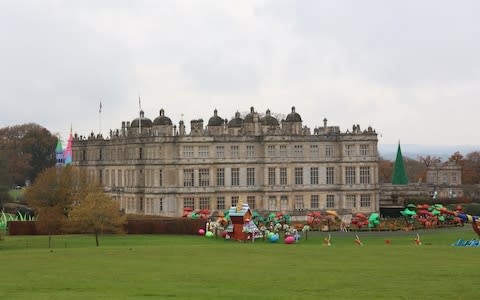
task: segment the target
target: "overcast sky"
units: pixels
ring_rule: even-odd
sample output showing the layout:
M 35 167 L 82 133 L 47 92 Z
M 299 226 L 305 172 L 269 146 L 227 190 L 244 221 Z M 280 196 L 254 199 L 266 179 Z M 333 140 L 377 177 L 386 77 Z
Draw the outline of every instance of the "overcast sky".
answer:
M 119 128 L 123 120 L 131 120 L 138 116 L 138 98 L 140 94 L 145 115 L 153 120 L 162 107 L 176 125 L 183 115 L 188 127 L 191 119 L 203 118 L 207 122 L 216 107 L 221 117 L 230 119 L 236 111 L 245 112 L 252 106 L 261 113 L 269 108 L 273 113 L 288 114 L 294 105 L 306 125 L 313 128 L 327 118 L 330 125 L 339 125 L 343 131 L 358 123 L 363 128 L 373 126 L 379 134 L 380 143 L 433 144 L 457 145 L 462 144 L 479 145 L 480 87 L 480 1 L 383 1 L 286 1 L 208 0 L 172 1 L 4 1 L 0 2 L 0 127 L 34 121 L 65 138 L 72 123 L 74 131 L 84 135 L 99 131 L 99 100 L 103 103 L 102 128 L 105 135 L 110 128 Z

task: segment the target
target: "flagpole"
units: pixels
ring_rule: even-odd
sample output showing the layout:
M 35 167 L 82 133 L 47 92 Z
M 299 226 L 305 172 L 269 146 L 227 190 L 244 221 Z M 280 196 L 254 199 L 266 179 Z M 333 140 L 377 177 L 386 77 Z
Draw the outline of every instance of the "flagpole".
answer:
M 101 119 L 102 107 L 102 103 L 100 99 L 99 106 L 99 134 L 102 134 L 102 126 Z
M 141 111 L 141 98 L 139 95 L 139 134 L 141 134 L 141 124 L 142 120 Z

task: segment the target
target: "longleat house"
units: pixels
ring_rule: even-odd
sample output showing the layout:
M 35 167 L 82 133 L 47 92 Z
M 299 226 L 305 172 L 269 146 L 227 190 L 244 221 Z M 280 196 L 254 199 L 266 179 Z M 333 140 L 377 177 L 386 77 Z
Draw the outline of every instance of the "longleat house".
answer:
M 74 164 L 84 168 L 90 176 L 101 183 L 126 213 L 169 216 L 181 216 L 184 208 L 207 209 L 212 212 L 226 209 L 240 201 L 249 204 L 250 208 L 262 211 L 283 211 L 294 214 L 309 211 L 335 210 L 341 213 L 370 212 L 379 211 L 380 188 L 378 178 L 378 168 L 377 133 L 370 127 L 362 130 L 358 124 L 342 132 L 338 126 L 328 126 L 327 119 L 319 120 L 320 125 L 312 130 L 302 124 L 302 119 L 293 106 L 291 112 L 282 120 L 278 120 L 268 109 L 264 115 L 252 109 L 243 119 L 238 111 L 230 121 L 220 117 L 216 109 L 205 127 L 202 119 L 190 121 L 190 133 L 182 120 L 175 126 L 162 108 L 153 121 L 140 112 L 140 117 L 130 122 L 122 121 L 120 129 L 110 131 L 110 137 L 92 134 L 86 137 L 75 134 L 73 142 Z

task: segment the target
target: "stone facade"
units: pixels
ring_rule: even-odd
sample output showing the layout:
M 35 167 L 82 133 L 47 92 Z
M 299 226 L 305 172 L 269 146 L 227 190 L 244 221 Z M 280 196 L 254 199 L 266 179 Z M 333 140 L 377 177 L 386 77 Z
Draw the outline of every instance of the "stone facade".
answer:
M 249 114 L 242 119 L 238 111 L 230 121 L 219 116 L 216 110 L 205 127 L 202 119 L 191 121 L 191 131 L 187 133 L 184 122 L 180 121 L 178 127 L 166 116 L 163 108 L 153 122 L 140 113 L 140 117 L 130 122 L 122 122 L 121 128 L 110 132 L 108 139 L 92 133 L 88 138 L 75 134 L 73 144 L 74 164 L 86 170 L 90 177 L 99 181 L 127 213 L 172 216 L 181 216 L 184 207 L 195 209 L 224 210 L 236 205 L 239 200 L 249 204 L 252 209 L 267 211 L 284 211 L 301 214 L 308 210 L 336 210 L 342 213 L 369 212 L 379 212 L 379 199 L 377 133 L 371 128 L 362 131 L 359 125 L 354 125 L 351 131 L 343 132 L 336 126 L 328 126 L 325 118 L 322 126 L 315 128 L 312 135 L 310 128 L 303 126 L 301 116 L 293 109 L 284 120 L 278 120 L 268 111 L 261 115 L 252 107 Z
M 445 199 L 449 198 L 453 199 L 465 196 L 464 195 L 464 188 L 462 185 L 462 169 L 460 165 L 453 162 L 438 163 L 428 166 L 426 182 L 424 183 L 412 183 L 405 185 L 382 184 L 380 187 L 380 204 L 381 208 L 403 208 L 410 199 Z
M 444 163 L 436 163 L 430 166 L 427 171 L 427 179 L 426 177 L 427 184 L 430 184 L 438 186 L 458 186 L 462 184 L 461 176 L 462 172 L 462 167 L 454 162 L 446 162 Z

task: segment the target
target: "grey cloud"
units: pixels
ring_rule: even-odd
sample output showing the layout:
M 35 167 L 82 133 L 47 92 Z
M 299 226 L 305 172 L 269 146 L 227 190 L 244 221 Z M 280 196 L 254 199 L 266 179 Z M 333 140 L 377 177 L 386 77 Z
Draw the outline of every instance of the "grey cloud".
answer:
M 477 1 L 401 1 L 397 2 L 375 1 L 342 1 L 338 2 L 306 1 L 300 3 L 293 1 L 274 1 L 261 12 L 290 24 L 294 33 L 311 42 L 309 46 L 317 50 L 320 57 L 328 53 L 324 47 L 325 41 L 338 44 L 340 52 L 336 62 L 356 72 L 380 82 L 396 85 L 417 85 L 458 80 L 477 80 L 479 76 L 480 59 L 477 54 L 480 49 L 480 41 L 474 37 L 480 32 L 478 24 L 480 5 Z

